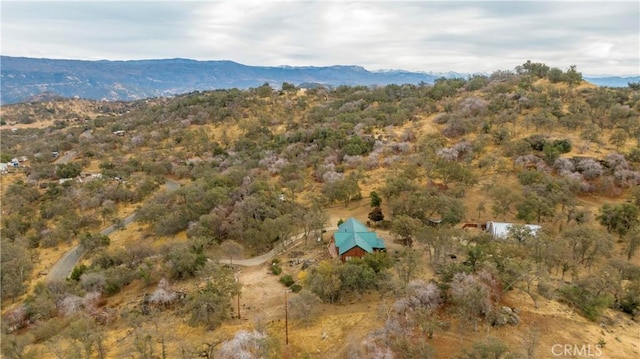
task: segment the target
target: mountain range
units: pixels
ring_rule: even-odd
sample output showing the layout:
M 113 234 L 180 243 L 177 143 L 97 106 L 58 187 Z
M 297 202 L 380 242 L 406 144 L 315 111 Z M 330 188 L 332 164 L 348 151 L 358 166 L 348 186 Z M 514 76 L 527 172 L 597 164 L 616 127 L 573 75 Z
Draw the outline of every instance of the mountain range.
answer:
M 153 97 L 169 96 L 196 91 L 220 89 L 257 87 L 267 83 L 277 88 L 285 81 L 301 87 L 323 85 L 327 86 L 352 85 L 372 85 L 433 83 L 439 77 L 466 77 L 470 75 L 455 72 L 439 73 L 412 72 L 400 70 L 369 71 L 359 66 L 298 67 L 286 66 L 275 67 L 249 66 L 230 61 L 200 61 L 185 59 L 138 60 L 126 61 L 98 61 L 41 59 L 20 57 L 0 56 L 0 104 L 38 101 L 60 97 L 74 97 L 101 100 L 134 100 Z M 629 78 L 609 77 L 589 80 L 601 86 L 627 86 L 627 82 L 638 82 L 640 77 Z

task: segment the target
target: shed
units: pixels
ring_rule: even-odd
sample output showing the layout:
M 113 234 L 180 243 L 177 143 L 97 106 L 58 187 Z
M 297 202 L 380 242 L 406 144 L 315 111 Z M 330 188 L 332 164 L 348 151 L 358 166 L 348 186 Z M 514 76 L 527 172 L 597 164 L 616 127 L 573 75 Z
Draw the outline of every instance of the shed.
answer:
M 497 222 L 489 221 L 486 225 L 486 231 L 490 233 L 494 238 L 498 238 L 502 239 L 507 237 L 510 227 L 515 223 L 501 222 Z M 531 224 L 523 224 L 523 226 L 528 227 L 534 235 L 535 235 L 542 226 Z

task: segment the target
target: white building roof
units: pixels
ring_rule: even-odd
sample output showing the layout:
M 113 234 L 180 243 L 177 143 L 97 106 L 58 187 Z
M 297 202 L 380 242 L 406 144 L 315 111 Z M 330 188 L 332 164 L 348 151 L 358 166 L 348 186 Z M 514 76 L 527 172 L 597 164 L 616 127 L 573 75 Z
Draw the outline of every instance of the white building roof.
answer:
M 489 221 L 487 223 L 486 230 L 496 238 L 503 238 L 507 237 L 509 229 L 515 223 L 501 222 L 495 222 Z M 541 226 L 532 224 L 522 224 L 529 228 L 534 235 L 535 235 L 537 231 L 541 228 Z

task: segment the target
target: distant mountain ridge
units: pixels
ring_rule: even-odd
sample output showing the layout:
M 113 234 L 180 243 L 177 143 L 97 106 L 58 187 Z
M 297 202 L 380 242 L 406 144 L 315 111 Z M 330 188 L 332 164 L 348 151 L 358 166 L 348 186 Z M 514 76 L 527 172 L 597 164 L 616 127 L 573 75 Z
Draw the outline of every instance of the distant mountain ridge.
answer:
M 98 100 L 134 100 L 153 97 L 170 96 L 200 90 L 258 87 L 266 82 L 277 88 L 284 82 L 296 84 L 321 84 L 329 86 L 348 85 L 372 85 L 433 83 L 439 77 L 465 77 L 469 75 L 452 72 L 442 74 L 399 70 L 369 71 L 359 66 L 296 67 L 290 66 L 269 67 L 244 65 L 231 61 L 199 61 L 179 58 L 173 59 L 117 61 L 102 60 L 98 61 L 45 59 L 0 56 L 0 105 L 56 97 L 75 97 Z M 621 80 L 617 78 L 600 79 L 612 86 L 626 86 L 626 81 L 639 81 L 640 77 Z
M 100 100 L 133 100 L 152 97 L 168 96 L 200 90 L 259 87 L 266 82 L 277 88 L 285 81 L 297 85 L 302 83 L 331 85 L 385 85 L 393 83 L 433 83 L 437 77 L 429 74 L 400 71 L 372 72 L 358 66 L 300 67 L 283 66 L 279 67 L 267 67 L 249 66 L 230 61 L 201 61 L 182 59 L 120 61 L 95 61 L 42 59 L 1 56 L 1 103 L 6 104 L 26 101 L 41 93 L 50 93 L 65 97 L 76 97 Z

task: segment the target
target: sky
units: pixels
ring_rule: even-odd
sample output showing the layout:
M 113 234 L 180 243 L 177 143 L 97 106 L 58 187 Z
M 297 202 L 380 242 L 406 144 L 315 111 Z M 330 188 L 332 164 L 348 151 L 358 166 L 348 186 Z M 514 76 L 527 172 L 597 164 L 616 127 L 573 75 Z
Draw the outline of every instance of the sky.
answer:
M 572 64 L 585 75 L 640 76 L 640 1 L 416 1 L 238 0 L 204 1 L 20 1 L 2 0 L 0 7 L 1 54 L 9 56 L 95 60 L 120 60 L 182 58 L 201 60 L 230 60 L 252 66 L 311 66 L 358 65 L 370 70 L 397 69 L 430 72 L 490 73 L 497 70 L 509 70 L 529 60 L 565 70 Z

